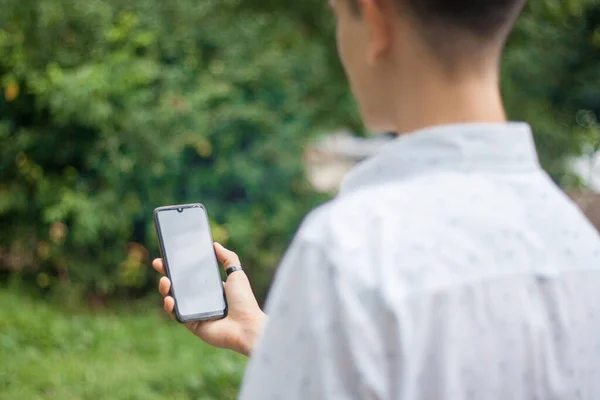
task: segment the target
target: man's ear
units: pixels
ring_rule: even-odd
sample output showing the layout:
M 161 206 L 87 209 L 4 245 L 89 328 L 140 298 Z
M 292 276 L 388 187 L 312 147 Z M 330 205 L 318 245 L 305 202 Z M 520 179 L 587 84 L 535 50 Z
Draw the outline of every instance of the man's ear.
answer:
M 359 0 L 361 12 L 368 31 L 367 60 L 370 64 L 375 63 L 377 60 L 388 52 L 392 44 L 392 26 L 395 10 L 390 0 Z

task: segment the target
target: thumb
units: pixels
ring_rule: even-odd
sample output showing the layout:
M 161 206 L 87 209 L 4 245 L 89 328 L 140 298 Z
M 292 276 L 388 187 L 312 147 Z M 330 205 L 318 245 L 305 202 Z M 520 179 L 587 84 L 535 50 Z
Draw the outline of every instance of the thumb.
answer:
M 215 253 L 218 260 L 222 263 L 225 270 L 232 266 L 239 265 L 241 264 L 239 258 L 236 253 L 227 249 L 220 244 L 215 242 L 214 245 Z

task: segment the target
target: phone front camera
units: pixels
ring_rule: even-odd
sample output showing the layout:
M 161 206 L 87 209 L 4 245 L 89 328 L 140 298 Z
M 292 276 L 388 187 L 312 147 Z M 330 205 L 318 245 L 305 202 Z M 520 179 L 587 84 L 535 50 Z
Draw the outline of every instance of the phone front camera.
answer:
M 179 213 L 183 212 L 183 208 L 177 208 L 177 210 Z

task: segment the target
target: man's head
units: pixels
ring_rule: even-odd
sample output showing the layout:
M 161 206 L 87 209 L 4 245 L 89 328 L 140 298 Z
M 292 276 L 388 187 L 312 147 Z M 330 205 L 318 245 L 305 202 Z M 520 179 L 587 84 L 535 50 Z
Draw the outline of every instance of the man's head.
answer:
M 337 22 L 337 36 L 339 53 L 366 123 L 371 128 L 378 130 L 395 129 L 391 120 L 394 94 L 390 92 L 418 86 L 420 80 L 439 79 L 458 85 L 469 80 L 497 75 L 500 54 L 506 39 L 526 0 L 330 0 Z

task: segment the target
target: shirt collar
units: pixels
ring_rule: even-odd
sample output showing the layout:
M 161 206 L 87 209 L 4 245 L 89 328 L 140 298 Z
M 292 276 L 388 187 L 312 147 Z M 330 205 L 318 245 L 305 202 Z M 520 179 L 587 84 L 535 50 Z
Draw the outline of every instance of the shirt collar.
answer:
M 361 163 L 346 176 L 340 191 L 342 195 L 348 192 L 368 186 L 407 178 L 423 172 L 432 172 L 436 170 L 459 170 L 464 172 L 490 170 L 519 171 L 538 170 L 540 167 L 530 126 L 526 123 L 509 122 L 507 123 L 477 123 L 448 125 L 429 128 L 400 136 L 387 145 L 375 156 Z

